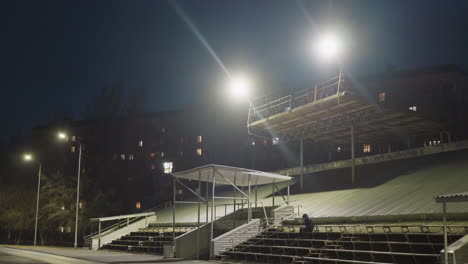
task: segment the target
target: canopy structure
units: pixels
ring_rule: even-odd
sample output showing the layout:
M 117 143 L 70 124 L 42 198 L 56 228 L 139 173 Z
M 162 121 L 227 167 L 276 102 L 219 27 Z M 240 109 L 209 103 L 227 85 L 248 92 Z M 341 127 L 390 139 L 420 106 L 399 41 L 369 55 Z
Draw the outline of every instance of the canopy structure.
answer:
M 283 196 L 275 184 L 282 182 L 293 182 L 293 177 L 242 168 L 211 164 L 172 174 L 174 183 L 173 184 L 173 230 L 175 230 L 176 212 L 176 204 L 181 203 L 193 203 L 193 201 L 178 201 L 176 198 L 177 186 L 179 185 L 191 192 L 197 197 L 198 209 L 198 233 L 200 229 L 200 203 L 206 203 L 206 222 L 208 225 L 208 208 L 211 203 L 211 240 L 213 240 L 213 231 L 214 227 L 213 223 L 216 218 L 216 206 L 220 204 L 232 206 L 233 210 L 247 207 L 248 211 L 247 218 L 247 222 L 252 221 L 252 203 L 257 208 L 257 186 L 268 184 L 272 184 L 272 197 L 274 206 L 274 195 L 278 190 L 286 203 L 289 203 L 289 184 L 287 187 L 287 199 Z M 231 185 L 234 189 L 233 197 L 226 197 L 216 196 L 216 186 L 227 186 Z M 198 181 L 198 186 L 197 190 L 193 190 L 180 180 Z M 251 186 L 255 186 L 255 200 L 251 203 L 252 197 Z M 202 182 L 206 182 L 205 197 L 202 197 Z M 211 201 L 209 201 L 209 184 L 211 184 Z M 233 200 L 232 204 L 226 203 L 226 200 Z M 212 252 L 212 243 L 210 243 L 210 256 Z M 220 203 L 215 200 L 224 200 Z M 175 240 L 175 231 L 172 232 Z M 199 234 L 197 234 L 197 238 L 199 243 Z M 236 195 L 236 192 L 241 194 Z M 199 255 L 198 247 L 197 251 Z
M 448 248 L 447 229 L 447 208 L 446 203 L 463 202 L 468 202 L 468 192 L 464 192 L 462 193 L 458 193 L 442 195 L 435 196 L 436 203 L 442 203 L 443 207 L 443 221 L 444 243 L 444 263 L 448 263 L 448 251 L 447 246 Z
M 283 182 L 292 180 L 292 177 L 271 173 L 248 169 L 242 168 L 211 164 L 205 166 L 199 167 L 184 171 L 175 173 L 172 175 L 176 178 L 181 179 L 195 180 L 205 182 L 213 182 L 213 177 L 216 176 L 216 185 L 230 185 L 243 186 L 243 187 L 251 185 L 251 186 L 269 184 Z

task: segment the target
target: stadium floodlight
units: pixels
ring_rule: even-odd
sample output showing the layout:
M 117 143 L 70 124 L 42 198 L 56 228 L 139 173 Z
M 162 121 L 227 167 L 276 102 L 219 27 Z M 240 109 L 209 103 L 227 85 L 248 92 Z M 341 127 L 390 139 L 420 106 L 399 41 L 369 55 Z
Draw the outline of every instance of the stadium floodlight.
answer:
M 229 81 L 228 87 L 231 95 L 235 98 L 241 99 L 245 99 L 248 97 L 250 88 L 251 88 L 251 83 L 249 79 L 244 76 L 238 75 L 240 76 L 231 77 Z
M 341 41 L 333 34 L 329 33 L 321 36 L 316 45 L 316 51 L 319 55 L 321 57 L 328 60 L 334 60 L 338 59 L 342 52 L 342 45 Z

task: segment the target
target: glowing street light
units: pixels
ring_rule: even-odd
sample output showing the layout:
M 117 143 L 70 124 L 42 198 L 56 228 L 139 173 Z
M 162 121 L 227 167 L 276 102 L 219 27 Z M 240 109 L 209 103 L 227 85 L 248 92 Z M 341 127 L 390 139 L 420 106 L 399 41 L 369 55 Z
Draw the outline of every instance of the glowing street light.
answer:
M 67 134 L 63 132 L 58 132 L 57 137 L 59 138 L 57 139 L 63 140 L 67 139 Z
M 236 98 L 243 98 L 243 99 L 248 97 L 250 88 L 251 88 L 251 82 L 246 77 L 242 76 L 234 76 L 236 77 L 231 77 L 229 81 L 228 87 L 231 95 Z
M 40 162 L 37 163 L 39 163 L 38 174 L 38 187 L 37 191 L 36 210 L 35 221 L 34 240 L 34 246 L 36 246 L 37 242 L 37 237 L 38 217 L 39 203 L 40 193 L 41 173 L 41 167 L 42 167 Z M 27 162 L 29 162 L 33 161 L 33 155 L 29 153 L 25 153 L 23 156 L 23 160 Z
M 27 153 L 23 155 L 23 160 L 26 161 L 31 161 L 32 159 L 32 155 L 28 153 Z

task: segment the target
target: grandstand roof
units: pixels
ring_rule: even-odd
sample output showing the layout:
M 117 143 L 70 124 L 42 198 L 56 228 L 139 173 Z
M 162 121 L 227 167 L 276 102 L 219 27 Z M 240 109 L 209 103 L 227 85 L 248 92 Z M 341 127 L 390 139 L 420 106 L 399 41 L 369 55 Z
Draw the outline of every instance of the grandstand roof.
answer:
M 250 178 L 250 185 L 252 186 L 290 181 L 294 178 L 288 176 L 248 169 L 221 165 L 210 164 L 205 166 L 195 168 L 181 172 L 173 173 L 173 176 L 179 179 L 198 180 L 205 182 L 213 182 L 213 175 L 216 175 L 216 184 L 221 185 L 229 185 L 233 184 L 237 186 L 249 186 L 249 176 Z
M 435 199 L 437 203 L 450 202 L 468 202 L 468 192 L 462 192 L 464 193 L 459 193 L 440 195 L 436 196 Z

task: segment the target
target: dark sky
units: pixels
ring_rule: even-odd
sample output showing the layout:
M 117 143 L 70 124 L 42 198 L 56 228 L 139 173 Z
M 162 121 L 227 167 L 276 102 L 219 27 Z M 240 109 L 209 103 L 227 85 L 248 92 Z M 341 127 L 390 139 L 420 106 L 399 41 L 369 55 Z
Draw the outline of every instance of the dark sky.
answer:
M 21 130 L 27 135 L 32 126 L 46 122 L 61 112 L 72 112 L 76 118 L 82 117 L 89 102 L 101 89 L 116 82 L 123 83 L 127 94 L 138 88 L 146 88 L 149 93 L 147 98 L 152 111 L 180 108 L 191 103 L 196 96 L 212 89 L 222 89 L 226 75 L 210 53 L 186 24 L 169 1 L 133 1 L 103 0 L 51 1 L 43 0 L 22 1 L 12 0 L 0 2 L 0 78 L 1 96 L 0 111 L 2 118 L 1 138 L 16 134 Z M 457 64 L 466 70 L 468 65 L 468 1 L 411 0 L 325 1 L 263 1 L 179 0 L 178 3 L 230 72 L 242 72 L 252 78 L 257 88 L 268 89 L 269 85 L 302 88 L 337 73 L 336 65 L 320 61 L 311 51 L 312 40 L 321 32 L 332 30 L 344 39 L 345 53 L 342 59 L 346 73 L 356 75 L 368 74 L 385 70 L 386 64 L 393 64 L 400 68 L 410 68 L 440 64 Z

